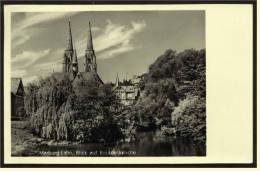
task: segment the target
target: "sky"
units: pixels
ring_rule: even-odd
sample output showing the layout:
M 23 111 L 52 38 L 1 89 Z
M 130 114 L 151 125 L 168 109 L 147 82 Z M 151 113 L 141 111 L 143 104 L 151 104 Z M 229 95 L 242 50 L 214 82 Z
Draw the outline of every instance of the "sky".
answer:
M 101 78 L 105 82 L 114 82 L 118 73 L 120 80 L 131 77 L 148 71 L 148 67 L 161 55 L 168 49 L 176 50 L 178 52 L 191 48 L 199 50 L 205 47 L 205 11 L 120 11 L 93 11 L 89 12 L 48 12 L 44 13 L 28 12 L 20 12 L 12 13 L 11 30 L 11 77 L 22 77 L 24 85 L 40 77 L 44 77 L 53 72 L 62 72 L 62 63 L 64 51 L 68 43 L 68 21 L 71 21 L 73 41 L 77 51 L 79 62 L 79 71 L 83 71 L 84 55 L 87 43 L 88 23 L 90 20 L 92 26 L 93 44 L 97 59 L 97 71 Z

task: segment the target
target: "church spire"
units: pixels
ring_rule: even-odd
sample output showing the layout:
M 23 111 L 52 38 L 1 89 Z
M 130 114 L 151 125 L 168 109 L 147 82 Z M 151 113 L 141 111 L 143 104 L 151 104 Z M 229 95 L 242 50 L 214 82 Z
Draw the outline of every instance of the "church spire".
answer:
M 75 49 L 75 62 L 78 63 L 77 55 L 76 48 Z
M 91 23 L 89 21 L 89 30 L 88 35 L 87 46 L 87 50 L 93 50 L 93 46 L 92 37 L 91 27 Z
M 87 47 L 85 53 L 85 72 L 89 72 L 92 71 L 97 72 L 97 68 L 96 59 L 95 53 L 93 47 L 92 35 L 91 28 L 91 24 L 89 21 L 89 30 L 87 42 Z
M 72 33 L 71 28 L 71 24 L 70 19 L 68 22 L 69 28 L 68 43 L 67 48 L 65 50 L 63 58 L 63 72 L 71 72 L 72 62 L 74 53 L 73 46 Z
M 75 42 L 74 45 L 75 46 L 72 62 L 72 73 L 74 77 L 75 78 L 78 72 L 78 63 L 76 49 Z
M 117 88 L 119 85 L 119 81 L 118 72 L 117 75 L 115 85 Z
M 67 50 L 73 50 L 73 44 L 72 40 L 73 42 L 72 37 L 71 25 L 70 18 L 68 24 L 69 22 L 69 34 L 68 43 Z
M 74 54 L 72 63 L 78 63 L 77 55 L 75 43 L 74 42 L 75 49 L 74 50 Z

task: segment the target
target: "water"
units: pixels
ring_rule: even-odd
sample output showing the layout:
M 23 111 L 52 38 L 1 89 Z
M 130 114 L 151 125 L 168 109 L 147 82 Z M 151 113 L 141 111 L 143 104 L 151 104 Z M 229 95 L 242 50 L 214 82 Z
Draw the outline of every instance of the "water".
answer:
M 96 144 L 92 143 L 76 145 L 54 146 L 41 145 L 34 149 L 30 152 L 28 151 L 27 155 L 32 155 L 39 156 L 91 156 L 95 157 L 102 156 L 206 156 L 206 150 L 205 146 L 196 144 L 190 141 L 183 139 L 175 139 L 172 137 L 166 137 L 162 136 L 158 131 L 156 132 L 142 132 L 137 134 L 135 141 L 129 142 L 125 142 L 114 144 Z

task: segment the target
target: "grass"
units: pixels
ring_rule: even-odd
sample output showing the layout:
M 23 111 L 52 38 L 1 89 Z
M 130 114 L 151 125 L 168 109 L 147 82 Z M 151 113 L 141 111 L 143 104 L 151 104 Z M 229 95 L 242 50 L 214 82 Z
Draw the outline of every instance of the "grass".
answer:
M 29 121 L 27 120 L 23 120 L 21 121 L 11 121 L 11 154 L 14 155 L 19 155 L 25 150 L 28 148 L 30 148 L 29 144 L 27 142 L 33 139 L 34 137 L 33 135 L 30 131 L 29 126 Z

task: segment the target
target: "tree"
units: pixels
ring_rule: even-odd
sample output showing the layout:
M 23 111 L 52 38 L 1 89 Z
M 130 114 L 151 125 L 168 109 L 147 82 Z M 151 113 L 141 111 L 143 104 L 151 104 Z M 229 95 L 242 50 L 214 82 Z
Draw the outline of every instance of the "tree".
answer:
M 132 109 L 131 112 L 135 121 L 140 125 L 144 125 L 144 123 L 149 123 L 148 126 L 154 123 L 160 126 L 165 125 L 169 127 L 175 127 L 184 137 L 184 130 L 186 131 L 185 135 L 195 138 L 200 138 L 205 141 L 205 132 L 203 132 L 206 120 L 205 119 L 206 114 L 205 97 L 206 96 L 205 49 L 199 50 L 189 49 L 179 53 L 172 50 L 168 50 L 162 55 L 158 57 L 156 61 L 152 64 L 150 66 L 143 83 L 143 94 Z M 186 102 L 191 104 L 186 106 L 185 110 L 180 110 Z M 182 121 L 181 123 L 173 124 L 176 119 Z M 191 101 L 196 99 L 194 103 Z M 176 112 L 179 116 L 177 117 Z
M 36 134 L 44 138 L 58 140 L 77 141 L 81 143 L 90 142 L 109 142 L 119 140 L 123 136 L 120 129 L 115 121 L 116 109 L 119 105 L 112 90 L 112 86 L 109 84 L 99 85 L 97 82 L 89 80 L 83 80 L 74 85 L 66 74 L 62 75 L 56 76 L 52 75 L 44 79 L 40 79 L 38 88 L 30 92 L 36 95 L 36 101 L 38 105 L 36 111 L 32 112 L 31 121 L 32 128 Z M 29 97 L 28 102 L 31 100 Z

